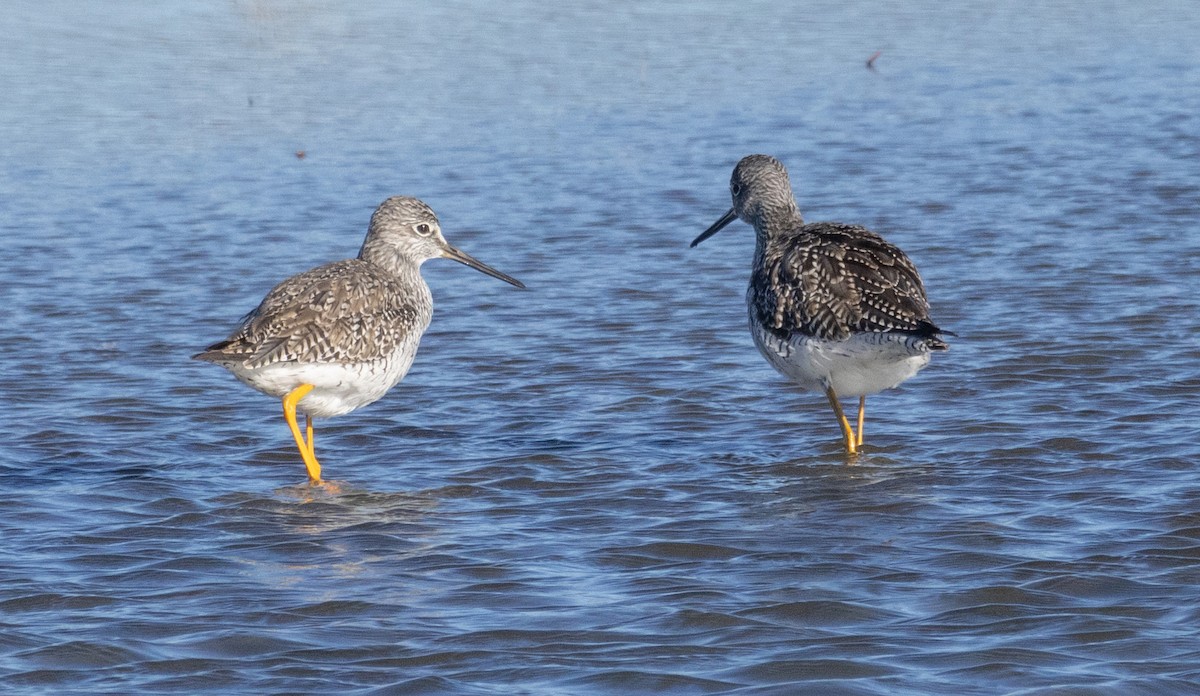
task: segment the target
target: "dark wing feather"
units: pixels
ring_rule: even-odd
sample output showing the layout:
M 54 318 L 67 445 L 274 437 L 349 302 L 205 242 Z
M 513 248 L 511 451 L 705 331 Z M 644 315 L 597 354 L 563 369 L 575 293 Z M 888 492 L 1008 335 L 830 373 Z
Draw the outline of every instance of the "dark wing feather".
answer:
M 423 331 L 428 320 L 428 308 L 423 315 L 399 280 L 368 263 L 356 259 L 332 263 L 289 278 L 271 290 L 256 309 L 251 312 L 229 338 L 213 345 L 194 357 L 211 362 L 240 361 L 249 367 L 260 367 L 283 361 L 316 363 L 329 362 L 365 362 L 389 355 L 412 333 Z
M 762 324 L 781 337 L 799 331 L 829 340 L 844 340 L 856 332 L 910 332 L 933 340 L 938 330 L 929 319 L 929 308 L 922 281 L 914 265 L 900 249 L 865 228 L 837 223 L 815 223 L 799 227 L 790 234 L 770 240 L 764 252 L 762 272 L 756 272 L 751 283 L 751 301 Z

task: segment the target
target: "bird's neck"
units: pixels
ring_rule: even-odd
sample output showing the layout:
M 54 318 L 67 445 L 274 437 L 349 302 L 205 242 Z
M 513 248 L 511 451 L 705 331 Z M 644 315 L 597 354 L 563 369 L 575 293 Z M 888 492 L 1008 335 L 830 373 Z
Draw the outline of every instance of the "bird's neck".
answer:
M 779 239 L 795 229 L 803 226 L 804 222 L 800 212 L 792 201 L 791 205 L 761 211 L 754 219 L 752 224 L 755 231 L 756 243 L 755 259 L 756 264 L 761 263 L 766 252 L 773 240 Z
M 405 278 L 420 277 L 420 267 L 426 259 L 422 258 L 416 258 L 404 253 L 391 244 L 375 243 L 370 238 L 364 242 L 360 250 L 358 258 L 382 269 L 393 275 Z

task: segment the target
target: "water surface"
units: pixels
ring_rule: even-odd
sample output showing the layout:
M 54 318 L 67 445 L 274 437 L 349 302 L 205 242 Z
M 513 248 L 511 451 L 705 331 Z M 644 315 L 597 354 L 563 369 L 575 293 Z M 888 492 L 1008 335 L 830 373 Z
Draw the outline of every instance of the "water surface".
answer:
M 1200 19 L 1190 3 L 1035 3 L 1012 9 L 930 3 L 808 4 L 659 3 L 617 9 L 609 3 L 333 7 L 262 2 L 128 6 L 14 2 L 0 18 L 0 208 L 2 353 L 0 633 L 0 685 L 12 693 L 282 693 L 1193 694 L 1200 691 L 1200 440 L 1195 432 L 1200 381 Z M 757 355 L 744 324 L 752 235 L 740 222 L 696 250 L 686 244 L 727 208 L 730 168 L 749 152 L 769 152 L 788 164 L 805 217 L 865 223 L 906 249 L 924 273 L 937 323 L 958 333 L 951 350 L 902 388 L 869 399 L 866 452 L 848 467 L 823 396 L 795 392 Z M 373 207 L 391 194 L 417 195 L 439 212 L 448 240 L 529 284 L 527 293 L 445 261 L 425 265 L 437 309 L 411 374 L 382 402 L 317 426 L 318 454 L 341 493 L 309 490 L 277 404 L 187 356 L 224 334 L 280 278 L 356 251 Z

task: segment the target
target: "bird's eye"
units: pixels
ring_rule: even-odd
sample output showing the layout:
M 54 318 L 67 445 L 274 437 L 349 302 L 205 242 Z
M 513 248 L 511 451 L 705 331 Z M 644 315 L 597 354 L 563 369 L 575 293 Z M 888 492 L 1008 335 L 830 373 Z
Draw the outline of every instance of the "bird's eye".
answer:
M 430 225 L 426 223 L 421 223 L 416 226 L 416 230 L 419 234 L 423 236 L 427 236 L 431 233 L 432 229 Z
M 731 183 L 730 188 L 732 195 L 736 197 L 741 193 L 742 189 L 741 185 L 737 183 Z

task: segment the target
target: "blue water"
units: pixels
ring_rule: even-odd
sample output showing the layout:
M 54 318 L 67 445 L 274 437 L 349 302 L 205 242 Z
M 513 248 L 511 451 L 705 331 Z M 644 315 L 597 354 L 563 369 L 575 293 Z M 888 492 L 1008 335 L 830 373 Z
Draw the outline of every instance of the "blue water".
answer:
M 661 3 L 622 7 L 607 2 L 334 6 L 259 3 L 10 3 L 0 15 L 0 365 L 0 483 L 0 687 L 11 693 L 748 694 L 1200 694 L 1200 337 L 1200 15 L 1192 3 L 861 3 Z M 742 304 L 753 241 L 741 222 L 695 250 L 686 244 L 728 208 L 728 174 L 750 152 L 773 154 L 788 165 L 805 218 L 863 223 L 904 248 L 923 272 L 937 323 L 957 333 L 950 351 L 900 389 L 869 398 L 866 452 L 850 467 L 824 397 L 793 391 L 754 351 Z M 282 277 L 356 252 L 373 207 L 391 194 L 417 195 L 435 208 L 450 242 L 528 284 L 526 293 L 446 261 L 424 266 L 437 310 L 410 375 L 380 403 L 317 425 L 317 454 L 340 491 L 311 490 L 276 403 L 188 356 L 224 335 Z

